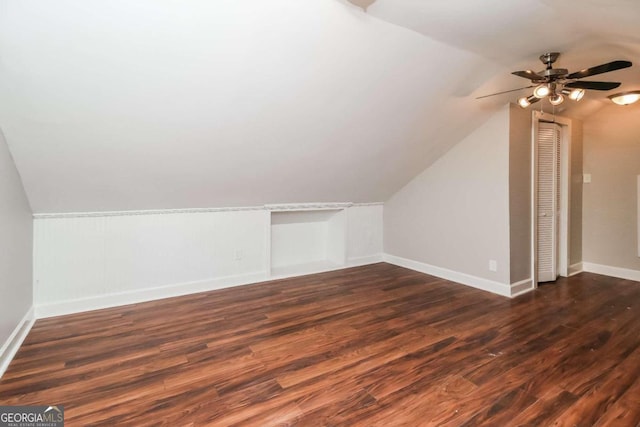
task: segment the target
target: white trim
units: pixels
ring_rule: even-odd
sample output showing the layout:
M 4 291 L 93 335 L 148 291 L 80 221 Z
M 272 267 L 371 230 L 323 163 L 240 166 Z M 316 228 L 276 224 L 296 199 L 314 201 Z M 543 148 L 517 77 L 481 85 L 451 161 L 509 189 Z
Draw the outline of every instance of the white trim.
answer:
M 500 295 L 510 297 L 511 295 L 511 285 L 498 282 L 459 272 L 400 257 L 384 253 L 382 258 L 385 262 L 448 280 Z
M 352 257 L 348 258 L 346 263 L 347 267 L 354 267 L 361 266 L 378 263 L 383 261 L 383 254 L 377 254 L 375 255 L 366 256 L 358 257 Z
M 530 206 L 531 210 L 530 215 L 531 228 L 530 232 L 531 248 L 531 274 L 534 286 L 538 287 L 538 262 L 537 239 L 538 220 L 537 207 L 538 171 L 537 153 L 539 122 L 539 118 L 542 112 L 532 111 L 532 117 L 531 150 L 531 199 Z
M 81 212 L 59 213 L 39 213 L 33 214 L 34 219 L 69 218 L 98 217 L 126 216 L 143 215 L 175 214 L 196 213 L 223 212 L 264 210 L 264 206 L 254 206 L 250 207 L 230 207 L 208 208 L 167 209 L 151 210 L 110 211 L 98 212 Z
M 102 295 L 79 299 L 37 305 L 35 312 L 38 319 L 120 306 L 191 294 L 249 284 L 269 280 L 268 273 L 264 271 L 254 273 L 230 276 L 214 279 L 183 283 L 160 287 Z
M 263 268 L 271 275 L 272 255 L 272 213 L 269 211 L 265 211 L 265 216 L 264 223 L 265 231 L 264 254 L 265 264 Z
M 640 282 L 640 270 L 635 270 L 617 267 L 598 264 L 587 262 L 582 262 L 583 271 L 593 273 L 605 275 L 613 277 L 636 281 Z
M 584 271 L 582 262 L 578 262 L 580 263 L 576 263 L 569 266 L 568 277 L 578 274 Z
M 354 205 L 353 203 L 347 202 L 345 203 L 304 203 L 282 204 L 270 204 L 264 205 L 264 209 L 272 211 L 293 211 L 316 210 L 338 210 L 348 208 Z
M 348 268 L 344 265 L 338 264 L 328 261 L 321 261 L 317 262 L 313 262 L 296 265 L 277 268 L 272 268 L 270 276 L 268 280 L 270 281 L 310 275 L 341 270 Z
M 532 111 L 531 176 L 531 229 L 531 270 L 533 286 L 537 287 L 538 280 L 537 261 L 537 210 L 538 206 L 537 201 L 537 144 L 538 127 L 540 120 L 560 124 L 563 128 L 561 142 L 561 155 L 568 154 L 561 158 L 561 181 L 564 188 L 560 188 L 562 210 L 560 214 L 559 229 L 559 234 L 561 242 L 558 255 L 561 260 L 559 275 L 569 275 L 568 267 L 570 256 L 570 234 L 571 226 L 570 222 L 571 214 L 570 210 L 571 200 L 571 159 L 572 119 L 539 111 Z
M 384 202 L 359 203 L 341 202 L 339 203 L 305 203 L 283 204 L 269 204 L 260 206 L 238 207 L 193 208 L 179 209 L 134 210 L 124 211 L 110 211 L 55 213 L 37 213 L 33 214 L 33 218 L 38 219 L 63 218 L 100 217 L 143 215 L 173 214 L 196 213 L 223 212 L 250 211 L 258 210 L 277 211 L 302 210 L 309 210 L 342 209 L 350 207 L 358 207 L 384 205 Z
M 383 206 L 384 204 L 384 202 L 370 202 L 368 203 L 354 203 L 353 202 L 352 207 L 358 207 L 375 206 Z
M 35 322 L 34 308 L 32 305 L 3 345 L 0 350 L 0 378 L 2 377 L 33 326 Z
M 560 201 L 558 221 L 558 235 L 559 239 L 558 254 L 558 274 L 565 277 L 569 275 L 570 252 L 570 217 L 571 195 L 571 153 L 572 149 L 571 144 L 571 139 L 572 129 L 570 120 L 567 124 L 560 123 L 562 128 L 560 144 L 560 180 L 559 184 Z
M 533 286 L 533 280 L 530 278 L 511 284 L 510 295 L 511 297 L 515 297 L 534 290 L 536 286 Z

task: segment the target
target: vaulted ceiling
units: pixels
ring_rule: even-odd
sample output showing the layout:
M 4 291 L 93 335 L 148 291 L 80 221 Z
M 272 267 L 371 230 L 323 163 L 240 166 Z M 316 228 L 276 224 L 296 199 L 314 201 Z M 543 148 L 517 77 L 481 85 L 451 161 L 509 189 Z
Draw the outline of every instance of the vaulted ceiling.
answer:
M 254 205 L 265 203 L 340 201 L 384 201 L 507 102 L 516 100 L 517 95 L 504 95 L 481 101 L 474 96 L 527 84 L 508 73 L 514 69 L 541 68 L 536 56 L 548 50 L 562 51 L 561 66 L 574 70 L 620 58 L 638 62 L 640 41 L 633 17 L 640 16 L 640 8 L 635 0 L 523 0 L 489 0 L 471 9 L 465 0 L 378 0 L 364 12 L 345 0 L 0 0 L 0 123 L 35 213 Z M 599 95 L 591 95 L 568 113 L 586 118 L 607 102 Z M 625 82 L 624 89 L 640 89 L 640 74 L 638 66 L 606 75 Z
M 575 71 L 619 59 L 626 59 L 635 63 L 635 67 L 592 77 L 587 80 L 622 81 L 623 85 L 613 92 L 640 88 L 640 34 L 637 30 L 637 20 L 640 15 L 640 2 L 633 0 L 523 0 L 516 1 L 487 0 L 475 5 L 465 0 L 379 0 L 368 8 L 368 13 L 379 18 L 416 31 L 428 37 L 476 54 L 500 67 L 500 71 L 487 78 L 486 69 L 471 70 L 471 80 L 476 76 L 472 90 L 474 96 L 527 86 L 529 81 L 510 75 L 511 71 L 526 69 L 538 71 L 544 68 L 538 58 L 542 53 L 555 51 L 562 53 L 555 66 Z M 584 118 L 611 102 L 605 97 L 611 93 L 590 91 L 580 104 L 566 103 L 556 111 Z M 515 101 L 518 97 L 531 92 L 527 90 L 485 100 L 489 105 Z

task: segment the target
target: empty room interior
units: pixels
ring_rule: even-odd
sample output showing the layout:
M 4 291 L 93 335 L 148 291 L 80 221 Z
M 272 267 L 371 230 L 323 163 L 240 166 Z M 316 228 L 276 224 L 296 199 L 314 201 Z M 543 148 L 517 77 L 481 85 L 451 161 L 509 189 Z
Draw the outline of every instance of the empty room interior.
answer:
M 66 425 L 151 426 L 631 426 L 640 426 L 640 106 L 640 3 L 632 0 L 490 0 L 479 2 L 460 0 L 0 0 L 0 425 L 10 425 L 28 412 L 65 421 Z

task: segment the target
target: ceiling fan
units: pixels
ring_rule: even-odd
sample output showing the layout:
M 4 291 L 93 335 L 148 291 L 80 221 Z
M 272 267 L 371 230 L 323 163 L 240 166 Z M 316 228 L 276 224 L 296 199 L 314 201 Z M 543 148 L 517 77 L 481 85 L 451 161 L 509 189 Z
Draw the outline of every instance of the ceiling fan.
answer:
M 525 87 L 481 96 L 475 99 L 484 98 L 497 95 L 529 88 L 535 88 L 532 95 L 518 99 L 518 103 L 523 109 L 547 97 L 552 105 L 560 105 L 564 100 L 564 96 L 568 96 L 571 100 L 578 101 L 584 96 L 585 90 L 593 90 L 606 91 L 614 89 L 620 86 L 621 82 L 584 81 L 580 79 L 629 67 L 633 64 L 628 61 L 618 60 L 572 73 L 563 68 L 552 68 L 561 53 L 557 52 L 544 53 L 539 57 L 540 61 L 547 66 L 540 73 L 529 70 L 511 72 L 512 74 L 530 80 L 532 84 Z

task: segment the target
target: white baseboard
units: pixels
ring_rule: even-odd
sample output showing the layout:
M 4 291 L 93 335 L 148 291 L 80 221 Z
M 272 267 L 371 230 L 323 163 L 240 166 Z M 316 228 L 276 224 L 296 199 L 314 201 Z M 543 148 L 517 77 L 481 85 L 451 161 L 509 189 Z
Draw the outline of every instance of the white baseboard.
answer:
M 37 304 L 35 310 L 36 318 L 45 318 L 126 305 L 208 291 L 266 281 L 317 273 L 370 264 L 382 261 L 382 255 L 372 255 L 374 256 L 361 257 L 349 259 L 346 266 L 324 267 L 303 272 L 297 272 L 286 275 L 276 275 L 272 276 L 266 271 L 207 280 L 184 283 L 160 287 L 102 295 L 86 298 L 62 301 L 45 304 Z
M 44 318 L 76 313 L 125 305 L 173 297 L 249 284 L 269 280 L 268 272 L 257 272 L 247 274 L 237 275 L 208 280 L 190 282 L 166 286 L 97 296 L 73 300 L 62 301 L 48 304 L 37 304 L 35 312 L 37 318 Z
M 272 268 L 268 280 L 278 280 L 315 274 L 339 270 L 346 268 L 345 265 L 333 263 L 329 261 L 317 261 L 319 262 L 314 262 L 290 266 Z
M 35 322 L 34 307 L 32 306 L 18 324 L 7 340 L 0 349 L 0 378 L 1 378 L 16 354 Z
M 385 262 L 420 272 L 438 277 L 472 287 L 500 295 L 510 297 L 512 296 L 512 289 L 511 285 L 498 282 L 459 272 L 400 257 L 384 253 L 383 258 Z
M 308 275 L 340 270 L 347 268 L 362 266 L 382 262 L 382 254 L 377 255 L 349 258 L 345 264 L 337 264 L 327 261 L 314 262 L 296 266 L 286 267 L 272 268 L 269 280 L 277 280 Z
M 514 283 L 511 284 L 510 295 L 511 297 L 515 297 L 526 293 L 534 290 L 535 287 L 531 278 Z
M 638 270 L 629 269 L 617 267 L 598 264 L 587 262 L 583 262 L 582 265 L 583 271 L 615 277 L 629 280 L 638 281 L 640 282 L 640 271 Z
M 584 271 L 582 262 L 581 262 L 570 265 L 568 271 L 568 277 L 570 277 L 580 273 Z
M 367 265 L 382 262 L 383 260 L 383 254 L 377 254 L 375 255 L 366 256 L 360 257 L 352 257 L 347 260 L 347 267 L 354 267 Z

